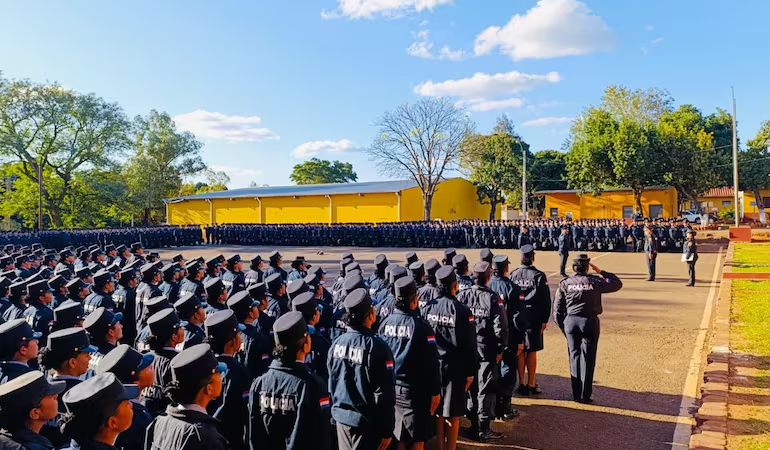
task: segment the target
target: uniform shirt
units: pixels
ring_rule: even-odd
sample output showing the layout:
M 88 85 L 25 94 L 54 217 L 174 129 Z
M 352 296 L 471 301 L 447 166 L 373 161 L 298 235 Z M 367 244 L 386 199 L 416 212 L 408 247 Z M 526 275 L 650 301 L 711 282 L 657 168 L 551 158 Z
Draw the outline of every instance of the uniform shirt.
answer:
M 440 362 L 442 370 L 442 377 L 445 381 L 462 380 L 472 376 L 476 376 L 478 361 L 476 347 L 476 341 L 475 320 L 469 309 L 455 298 L 448 296 L 442 296 L 429 302 L 421 310 L 421 314 L 433 328 Z
M 25 312 L 28 307 L 27 305 L 23 305 L 18 303 L 10 302 L 10 306 L 3 312 L 2 319 L 6 322 L 20 318 L 23 318 Z
M 697 244 L 695 238 L 687 238 L 683 245 L 683 253 L 688 260 L 692 254 L 692 261 L 697 261 L 698 257 L 697 250 Z
M 235 272 L 227 269 L 222 277 L 222 281 L 226 288 L 228 292 L 228 298 L 234 294 L 243 290 L 245 290 L 246 286 L 244 274 L 241 272 Z
M 301 450 L 310 449 L 327 450 L 331 448 L 330 439 L 332 432 L 329 413 L 330 399 L 326 387 L 320 377 L 311 373 L 305 365 L 299 362 L 285 363 L 277 360 L 272 362 L 268 371 L 254 382 L 251 389 L 249 412 L 249 432 L 251 449 L 271 449 Z
M 247 432 L 247 418 L 249 398 L 249 390 L 252 379 L 245 367 L 232 356 L 224 355 L 217 355 L 217 361 L 227 364 L 227 369 L 222 375 L 222 394 L 207 405 L 208 414 L 221 421 L 220 431 L 229 443 L 231 450 L 245 450 L 249 448 L 246 440 Z
M 266 279 L 272 275 L 272 274 L 276 273 L 280 274 L 282 279 L 284 283 L 287 281 L 288 274 L 285 270 L 280 267 L 269 266 L 264 272 L 264 279 Z
M 162 294 L 166 296 L 171 304 L 175 303 L 179 298 L 180 288 L 179 283 L 173 281 L 169 282 L 164 280 L 158 287 Z
M 185 340 L 182 346 L 183 350 L 189 348 L 195 345 L 203 343 L 203 339 L 205 338 L 205 332 L 202 326 L 191 323 L 188 322 L 184 327 L 185 331 Z
M 244 276 L 245 280 L 244 280 L 247 287 L 256 284 L 263 282 L 264 279 L 262 270 L 257 269 L 252 269 L 247 271 Z
M 73 387 L 82 382 L 82 380 L 73 376 L 58 375 L 50 378 L 50 382 L 65 381 L 65 389 L 58 397 L 58 409 L 59 413 L 57 416 L 46 423 L 41 430 L 41 434 L 45 436 L 56 448 L 60 448 L 64 447 L 70 443 L 70 439 L 66 438 L 61 432 L 59 427 L 62 415 L 68 412 L 63 402 L 63 397 L 65 393 Z
M 7 450 L 50 450 L 54 449 L 53 444 L 45 437 L 25 427 L 19 429 L 12 432 L 3 429 L 0 433 L 0 449 Z
M 203 282 L 199 280 L 195 280 L 188 278 L 181 280 L 179 292 L 180 297 L 185 295 L 192 294 L 198 297 L 202 302 L 206 302 L 208 297 L 204 286 Z
M 209 303 L 209 307 L 205 309 L 205 312 L 207 316 L 216 312 L 226 310 L 228 309 L 226 303 Z
M 119 435 L 115 443 L 116 447 L 122 450 L 144 450 L 145 446 L 145 437 L 147 429 L 153 420 L 153 416 L 149 412 L 145 406 L 138 400 L 131 400 L 133 412 L 133 417 L 131 425 L 129 429 Z
M 263 374 L 267 371 L 271 360 L 272 347 L 270 343 L 272 340 L 272 336 L 261 333 L 259 328 L 251 324 L 244 324 L 245 330 L 241 332 L 242 343 L 240 351 L 236 353 L 235 357 L 247 370 L 251 379 L 254 379 Z M 268 341 L 268 335 L 271 339 L 271 341 Z M 272 329 L 272 323 L 269 328 Z
M 277 319 L 286 313 L 290 311 L 288 297 L 284 296 L 270 296 L 268 306 L 265 312 L 268 316 Z
M 569 235 L 567 234 L 560 234 L 558 237 L 558 253 L 561 255 L 565 255 L 569 253 Z
M 89 365 L 89 372 L 86 372 L 82 378 L 84 380 L 92 377 L 96 375 L 96 371 L 101 360 L 112 350 L 118 346 L 105 342 L 97 345 L 97 351 L 90 354 Z M 92 345 L 94 344 L 92 341 Z
M 331 346 L 331 341 L 322 334 L 320 328 L 315 328 L 314 332 L 311 336 L 311 351 L 306 355 L 304 363 L 308 368 L 312 372 L 322 378 L 324 382 L 324 386 L 326 386 L 328 381 L 328 369 L 327 365 L 328 359 L 328 353 Z
M 300 280 L 304 279 L 307 275 L 306 271 L 302 271 L 295 269 L 293 269 L 287 276 L 286 281 L 288 282 L 296 280 Z
M 574 315 L 584 317 L 595 317 L 601 314 L 603 310 L 601 300 L 601 294 L 615 292 L 621 289 L 622 283 L 617 276 L 602 270 L 601 277 L 579 273 L 566 278 L 560 282 L 555 296 L 553 309 L 555 322 L 562 328 L 567 315 Z
M 170 364 L 173 357 L 177 356 L 178 352 L 174 349 L 165 347 L 157 352 L 153 351 L 154 357 L 152 364 L 155 371 L 155 380 L 154 384 L 144 389 L 142 395 L 146 400 L 145 404 L 149 412 L 155 416 L 162 413 L 168 405 L 170 400 L 165 395 L 164 390 L 172 380 L 172 376 Z
M 68 298 L 66 295 L 58 293 L 54 293 L 53 301 L 51 305 L 51 309 L 55 309 L 67 300 Z
M 371 432 L 382 438 L 390 438 L 394 428 L 395 389 L 394 362 L 392 353 L 388 345 L 377 336 L 372 330 L 348 328 L 346 332 L 333 341 L 328 357 L 329 379 L 329 390 L 331 394 L 332 416 L 336 422 L 352 427 L 368 426 L 372 427 Z
M 505 308 L 509 333 L 509 341 L 508 345 L 518 344 L 519 340 L 517 334 L 513 332 L 512 327 L 514 317 L 519 308 L 518 301 L 518 296 L 513 295 L 517 287 L 509 278 L 493 275 L 490 280 L 488 285 L 489 289 L 497 293 L 502 301 Z M 550 306 L 550 297 L 549 299 L 549 308 Z
M 146 326 L 146 322 L 149 317 L 145 305 L 146 302 L 152 298 L 157 297 L 162 295 L 162 293 L 156 285 L 142 282 L 137 288 L 136 293 L 136 298 L 134 312 L 138 330 Z M 126 321 L 124 316 L 124 322 Z
M 382 277 L 377 274 L 373 274 L 366 280 L 369 288 L 370 297 L 374 298 L 380 291 L 386 289 L 388 284 L 386 280 Z
M 122 342 L 132 345 L 136 339 L 137 333 L 136 300 L 136 289 L 124 286 L 119 284 L 112 296 L 115 307 L 115 312 L 121 312 L 123 315 L 122 323 L 124 328 Z
M 464 290 L 469 289 L 473 286 L 473 280 L 471 276 L 467 275 L 463 275 L 457 274 L 456 276 L 458 283 L 458 287 L 460 291 Z
M 516 310 L 513 315 L 509 314 L 512 323 L 520 333 L 530 330 L 538 330 L 550 319 L 551 299 L 550 290 L 545 273 L 532 266 L 521 265 L 510 274 L 510 278 L 516 289 L 511 300 L 517 304 L 510 309 Z
M 418 308 L 423 308 L 428 302 L 441 296 L 440 289 L 435 285 L 428 283 L 418 289 L 417 295 L 418 301 Z
M 83 302 L 83 308 L 86 315 L 88 315 L 99 307 L 103 307 L 112 312 L 115 308 L 115 304 L 110 294 L 103 291 L 93 290 Z
M 507 347 L 509 338 L 508 334 L 507 319 L 503 303 L 500 296 L 486 287 L 474 285 L 471 289 L 467 289 L 457 294 L 457 300 L 469 308 L 476 324 L 476 331 L 478 355 L 483 361 L 491 361 Z
M 644 242 L 644 250 L 646 254 L 657 255 L 658 251 L 658 244 L 657 240 L 654 236 L 650 235 L 645 237 Z
M 167 406 L 166 414 L 155 418 L 147 429 L 145 450 L 227 450 L 231 447 L 217 429 L 221 425 L 220 421 L 201 411 L 173 406 Z
M 0 384 L 3 384 L 35 369 L 31 368 L 28 364 L 17 361 L 4 361 L 0 363 Z
M 35 331 L 42 333 L 42 335 L 38 342 L 47 343 L 47 337 L 50 332 L 50 328 L 54 320 L 53 312 L 48 306 L 36 301 L 30 301 L 28 307 L 23 314 L 26 321 L 33 329 Z
M 435 396 L 440 394 L 441 384 L 441 376 L 435 334 L 431 326 L 414 311 L 405 312 L 397 308 L 379 324 L 378 336 L 389 346 L 394 358 L 394 369 L 396 385 L 412 388 L 417 396 Z

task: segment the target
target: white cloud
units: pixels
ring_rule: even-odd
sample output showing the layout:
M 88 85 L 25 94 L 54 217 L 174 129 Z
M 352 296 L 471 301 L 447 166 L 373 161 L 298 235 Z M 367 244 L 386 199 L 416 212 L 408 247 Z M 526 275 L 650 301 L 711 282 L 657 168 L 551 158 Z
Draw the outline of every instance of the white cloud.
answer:
M 452 61 L 461 61 L 465 57 L 465 53 L 462 49 L 456 50 L 451 50 L 447 45 L 441 48 L 439 55 L 439 59 L 444 59 Z
M 664 39 L 665 38 L 662 37 L 652 40 L 647 44 L 641 47 L 641 51 L 646 55 L 650 53 L 654 47 L 658 46 L 664 42 Z
M 517 108 L 522 106 L 524 102 L 518 98 L 510 98 L 503 100 L 487 100 L 474 102 L 470 102 L 469 109 L 473 111 L 484 112 L 495 110 L 510 108 Z
M 280 139 L 277 135 L 267 128 L 261 128 L 257 126 L 261 123 L 261 118 L 256 116 L 247 117 L 243 116 L 228 116 L 222 113 L 197 110 L 192 112 L 175 116 L 174 121 L 179 129 L 190 131 L 200 138 L 218 139 L 237 142 L 246 141 L 250 142 Z
M 428 25 L 428 20 L 423 20 L 419 25 L 420 27 L 424 27 Z
M 649 44 L 656 45 L 660 44 L 664 42 L 664 38 L 660 38 L 655 39 L 649 42 L 651 43 Z
M 560 76 L 556 71 L 543 75 L 529 74 L 513 71 L 506 73 L 502 73 L 491 75 L 483 73 L 477 73 L 469 78 L 439 82 L 428 81 L 420 84 L 414 88 L 414 92 L 423 96 L 432 96 L 439 97 L 443 96 L 458 97 L 476 103 L 497 97 L 530 90 L 540 85 L 556 83 L 560 81 Z
M 654 31 L 655 27 L 652 25 L 647 25 L 645 29 L 647 30 L 645 31 Z
M 242 168 L 232 166 L 224 165 L 214 165 L 210 168 L 216 172 L 224 172 L 230 176 L 258 176 L 262 174 L 262 170 Z
M 530 120 L 523 122 L 522 126 L 537 127 L 541 127 L 554 125 L 561 124 L 571 123 L 574 119 L 573 117 L 543 117 L 536 119 Z
M 435 59 L 455 61 L 461 61 L 466 55 L 462 49 L 456 50 L 452 50 L 446 45 L 442 47 L 437 55 L 432 52 L 434 45 L 430 38 L 430 30 L 421 30 L 415 34 L 416 40 L 407 49 L 407 53 L 412 56 L 428 59 Z
M 303 158 L 317 155 L 322 152 L 335 153 L 345 152 L 354 148 L 353 142 L 347 139 L 343 139 L 338 141 L 332 141 L 328 140 L 322 141 L 313 141 L 302 144 L 296 147 L 291 153 L 294 158 Z
M 356 19 L 363 18 L 371 19 L 377 17 L 398 17 L 408 13 L 416 12 L 420 12 L 424 10 L 431 10 L 438 6 L 452 3 L 453 0 L 337 0 L 338 5 L 336 9 L 330 12 L 323 10 L 321 14 L 323 18 L 329 19 L 343 17 L 347 17 Z
M 478 35 L 475 44 L 475 55 L 484 55 L 499 47 L 500 53 L 510 56 L 516 61 L 529 58 L 540 59 L 587 54 L 599 51 L 609 51 L 614 43 L 614 35 L 601 17 L 592 14 L 591 10 L 582 2 L 575 0 L 539 0 L 537 4 L 523 15 L 515 14 L 508 23 L 502 27 L 489 27 Z

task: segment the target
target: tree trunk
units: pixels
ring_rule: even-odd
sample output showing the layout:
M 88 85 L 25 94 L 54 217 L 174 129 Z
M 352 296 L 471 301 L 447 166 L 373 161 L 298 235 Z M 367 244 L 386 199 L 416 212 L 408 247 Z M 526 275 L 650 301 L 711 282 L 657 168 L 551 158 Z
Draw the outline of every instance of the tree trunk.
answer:
M 634 195 L 635 205 L 637 209 L 642 215 L 643 216 L 645 216 L 645 214 L 642 207 L 641 199 L 643 191 L 643 188 L 637 186 L 632 188 L 633 193 Z
M 764 200 L 759 189 L 757 187 L 752 189 L 755 198 L 755 202 L 759 212 L 759 219 L 762 224 L 766 224 L 767 222 L 764 205 Z M 737 204 L 735 210 L 738 215 L 740 209 Z
M 495 219 L 496 205 L 497 207 L 498 202 L 497 198 L 490 198 L 490 204 L 491 208 L 489 216 L 489 221 L 494 221 Z
M 434 195 L 431 191 L 431 193 L 423 193 L 424 211 L 424 221 L 430 221 L 431 219 L 431 212 L 433 196 Z

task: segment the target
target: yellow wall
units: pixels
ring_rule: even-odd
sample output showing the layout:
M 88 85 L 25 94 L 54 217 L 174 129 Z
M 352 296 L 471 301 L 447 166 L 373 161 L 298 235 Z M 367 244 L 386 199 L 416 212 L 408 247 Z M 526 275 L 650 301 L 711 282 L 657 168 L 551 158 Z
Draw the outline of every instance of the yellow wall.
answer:
M 572 219 L 623 218 L 623 206 L 630 206 L 634 207 L 635 203 L 633 193 L 629 191 L 606 191 L 597 196 L 589 193 L 579 196 L 575 193 L 561 193 L 545 194 L 545 205 L 544 216 L 549 217 L 551 208 L 559 208 L 558 217 L 565 217 L 568 212 L 573 212 Z M 663 206 L 663 217 L 674 217 L 678 215 L 677 206 L 677 193 L 673 187 L 666 190 L 651 190 L 643 192 L 641 201 L 644 215 L 649 216 L 649 206 L 658 204 Z
M 698 202 L 703 206 L 704 210 L 710 213 L 715 213 L 714 209 L 715 207 L 717 212 L 723 209 L 728 208 L 732 208 L 734 200 L 733 197 L 699 197 Z M 731 203 L 727 206 L 722 206 L 723 202 L 727 201 Z M 746 204 L 750 205 L 750 202 Z
M 755 220 L 759 220 L 759 208 L 756 206 L 752 206 L 751 203 L 756 201 L 753 192 L 749 191 L 743 191 L 743 218 L 748 219 Z M 764 189 L 759 191 L 763 198 L 770 197 L 770 189 Z M 766 215 L 768 212 L 766 209 Z
M 394 222 L 398 220 L 398 198 L 395 193 L 368 193 L 363 195 L 354 194 L 338 195 L 332 196 L 332 202 L 334 213 L 333 222 L 338 223 L 373 222 Z
M 461 178 L 454 178 L 440 183 L 434 195 L 431 210 L 431 219 L 440 219 L 446 221 L 465 219 L 488 219 L 491 206 L 487 204 L 480 204 L 477 199 L 476 188 L 471 182 Z M 422 194 L 418 186 L 402 191 L 402 221 L 420 221 L 424 218 Z M 501 213 L 501 205 L 497 205 L 495 218 L 499 220 Z
M 209 224 L 209 203 L 204 200 L 193 200 L 167 204 L 168 212 L 167 222 L 172 225 Z
M 215 222 L 220 224 L 233 223 L 251 223 L 259 221 L 259 204 L 257 200 L 253 198 L 234 198 L 233 200 L 225 199 L 220 199 L 212 200 L 214 207 L 214 212 Z
M 274 197 L 262 198 L 263 216 L 262 223 L 329 223 L 330 216 L 329 207 L 329 199 L 323 196 L 298 196 L 297 198 L 289 197 Z

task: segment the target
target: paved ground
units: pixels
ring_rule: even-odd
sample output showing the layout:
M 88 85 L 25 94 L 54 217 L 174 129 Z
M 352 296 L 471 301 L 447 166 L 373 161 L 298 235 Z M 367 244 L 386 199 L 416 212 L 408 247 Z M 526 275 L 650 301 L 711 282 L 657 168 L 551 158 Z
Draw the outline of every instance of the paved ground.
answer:
M 625 284 L 620 292 L 605 297 L 594 395 L 595 405 L 581 405 L 571 401 L 568 361 L 565 338 L 553 323 L 549 324 L 545 339 L 546 349 L 540 354 L 538 383 L 545 393 L 537 398 L 517 398 L 513 400 L 522 415 L 512 422 L 492 426 L 508 435 L 504 441 L 490 447 L 532 450 L 654 450 L 671 449 L 678 422 L 687 423 L 678 417 L 689 370 L 708 297 L 716 282 L 712 281 L 720 247 L 702 244 L 695 288 L 685 287 L 687 271 L 678 254 L 659 254 L 657 282 L 646 282 L 646 266 L 643 253 L 594 253 L 590 256 L 601 269 L 616 273 Z M 342 254 L 351 251 L 366 270 L 370 270 L 374 257 L 385 252 L 391 262 L 403 263 L 405 253 L 413 249 L 315 248 L 295 247 L 279 249 L 287 260 L 296 255 L 305 256 L 311 263 L 320 264 L 334 274 Z M 180 251 L 188 257 L 238 253 L 246 259 L 258 253 L 264 257 L 271 249 L 257 247 L 222 246 L 185 248 L 160 252 L 165 259 Z M 553 293 L 558 280 L 558 256 L 552 252 L 539 252 L 535 265 L 548 274 Z M 416 250 L 422 261 L 443 256 L 440 250 Z M 462 250 L 472 261 L 478 259 L 478 250 Z M 507 254 L 513 260 L 519 259 L 517 250 L 495 251 Z M 689 440 L 689 429 L 680 426 L 679 435 L 684 429 Z M 465 442 L 463 446 L 468 449 L 475 444 Z

